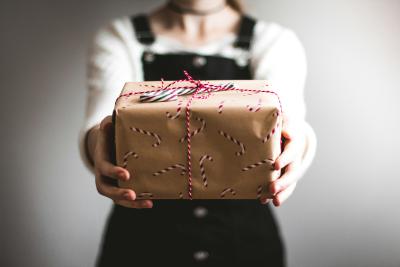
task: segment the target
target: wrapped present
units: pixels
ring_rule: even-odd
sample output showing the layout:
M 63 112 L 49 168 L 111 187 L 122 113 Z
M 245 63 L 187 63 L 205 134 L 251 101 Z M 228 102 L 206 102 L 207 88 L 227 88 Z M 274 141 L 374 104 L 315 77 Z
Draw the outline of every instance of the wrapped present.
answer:
M 130 172 L 132 178 L 127 181 L 119 181 L 119 187 L 134 189 L 138 199 L 253 199 L 268 196 L 268 184 L 279 177 L 279 171 L 273 170 L 273 163 L 281 151 L 281 129 L 282 121 L 280 101 L 276 93 L 269 88 L 265 81 L 259 80 L 213 81 L 196 81 L 186 73 L 187 79 L 176 81 L 164 81 L 132 82 L 126 83 L 115 104 L 113 119 L 115 131 L 115 156 L 116 164 L 125 168 Z

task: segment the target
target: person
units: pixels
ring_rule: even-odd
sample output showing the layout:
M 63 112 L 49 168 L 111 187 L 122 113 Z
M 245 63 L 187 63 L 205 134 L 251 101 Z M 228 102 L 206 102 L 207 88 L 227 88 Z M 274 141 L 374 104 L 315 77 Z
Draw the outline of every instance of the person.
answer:
M 97 260 L 97 266 L 122 266 L 140 264 L 144 266 L 194 266 L 198 264 L 205 266 L 247 266 L 254 264 L 265 266 L 286 266 L 285 249 L 278 226 L 269 203 L 279 206 L 293 193 L 297 183 L 313 160 L 316 141 L 314 131 L 305 119 L 304 87 L 307 69 L 304 49 L 294 32 L 276 23 L 261 21 L 244 14 L 238 1 L 222 0 L 172 0 L 150 13 L 118 18 L 99 30 L 93 39 L 88 60 L 88 94 L 85 121 L 80 133 L 80 150 L 83 161 L 95 176 L 96 186 L 99 193 L 113 200 L 114 204 L 108 220 Z M 182 70 L 186 70 L 196 79 L 220 80 L 227 79 L 266 79 L 278 89 L 284 108 L 285 117 L 282 132 L 284 143 L 283 151 L 274 164 L 275 168 L 282 171 L 282 176 L 268 187 L 273 195 L 273 199 L 244 200 L 137 200 L 134 190 L 116 187 L 116 181 L 135 178 L 123 167 L 113 165 L 111 157 L 112 145 L 111 115 L 115 101 L 126 81 L 177 80 L 183 78 Z

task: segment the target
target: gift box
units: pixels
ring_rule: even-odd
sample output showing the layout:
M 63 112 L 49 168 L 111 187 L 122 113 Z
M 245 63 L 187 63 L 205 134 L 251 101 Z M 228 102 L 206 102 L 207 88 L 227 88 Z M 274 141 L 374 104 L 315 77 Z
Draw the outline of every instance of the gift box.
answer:
M 134 189 L 138 199 L 254 199 L 262 197 L 269 197 L 268 184 L 279 177 L 280 172 L 272 169 L 273 163 L 281 151 L 281 138 L 282 112 L 278 95 L 263 80 L 207 81 L 195 81 L 188 75 L 188 79 L 177 81 L 164 81 L 132 82 L 126 83 L 115 104 L 113 115 L 113 121 L 115 132 L 115 156 L 116 164 L 125 168 L 131 173 L 131 179 L 127 181 L 119 181 L 119 187 Z

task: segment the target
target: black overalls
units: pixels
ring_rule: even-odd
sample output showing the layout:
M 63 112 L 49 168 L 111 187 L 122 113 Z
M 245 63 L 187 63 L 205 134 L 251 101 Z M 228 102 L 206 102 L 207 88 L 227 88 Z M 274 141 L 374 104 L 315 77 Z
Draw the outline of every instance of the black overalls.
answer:
M 145 267 L 156 266 L 267 266 L 285 266 L 284 250 L 278 229 L 269 206 L 260 204 L 259 200 L 154 200 L 152 209 L 129 209 L 115 204 L 109 219 L 98 259 L 97 266 L 141 266 Z M 177 80 L 183 78 L 182 70 L 186 70 L 196 79 L 252 79 L 250 68 L 247 60 L 236 60 L 219 56 L 205 56 L 194 54 L 154 54 L 149 50 L 156 37 L 151 33 L 148 21 L 146 16 L 141 15 L 131 18 L 138 40 L 148 48 L 142 55 L 142 60 L 145 80 Z M 249 51 L 255 21 L 247 16 L 243 16 L 239 33 L 235 45 L 245 52 Z

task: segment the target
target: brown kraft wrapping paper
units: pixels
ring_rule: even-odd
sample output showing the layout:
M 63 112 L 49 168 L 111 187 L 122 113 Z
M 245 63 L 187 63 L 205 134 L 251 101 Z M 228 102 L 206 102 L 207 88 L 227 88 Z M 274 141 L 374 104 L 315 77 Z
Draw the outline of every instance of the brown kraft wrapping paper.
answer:
M 234 91 L 214 92 L 205 99 L 193 98 L 190 107 L 191 154 L 192 172 L 192 199 L 254 199 L 262 197 L 269 197 L 268 184 L 279 177 L 280 172 L 273 170 L 272 164 L 281 152 L 281 133 L 282 119 L 279 100 L 276 95 L 263 92 Z M 185 111 L 187 102 L 193 95 L 179 96 L 176 101 L 144 103 L 139 101 L 140 93 L 118 98 L 115 105 L 114 116 L 116 164 L 125 168 L 131 173 L 131 180 L 118 182 L 120 187 L 134 189 L 138 199 L 189 199 L 188 190 L 186 123 Z M 162 82 L 134 82 L 126 83 L 121 94 L 154 90 L 153 86 L 159 87 Z M 235 88 L 244 88 L 254 90 L 267 90 L 266 81 L 258 80 L 233 80 Z M 229 81 L 203 81 L 218 85 L 227 83 Z M 179 86 L 190 85 L 186 80 L 175 84 Z

